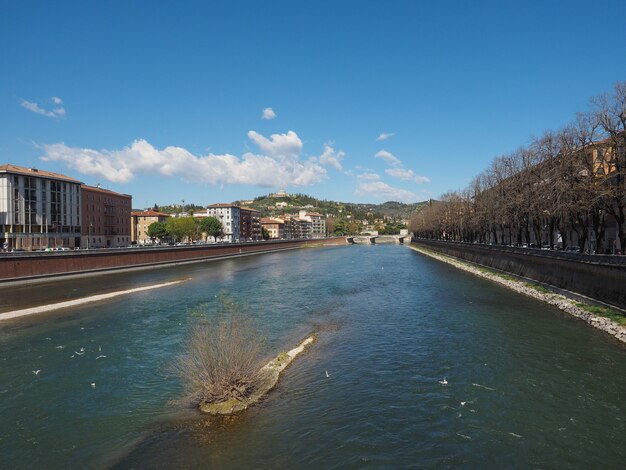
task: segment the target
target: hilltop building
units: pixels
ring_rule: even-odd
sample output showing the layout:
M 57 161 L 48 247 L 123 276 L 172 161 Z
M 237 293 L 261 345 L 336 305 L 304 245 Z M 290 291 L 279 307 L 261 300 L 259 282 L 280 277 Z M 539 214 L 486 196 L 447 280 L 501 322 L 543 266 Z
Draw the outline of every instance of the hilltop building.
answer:
M 131 242 L 131 218 L 132 196 L 101 188 L 99 184 L 95 187 L 82 184 L 81 189 L 81 208 L 82 212 L 81 237 L 80 248 L 112 248 L 128 246 Z
M 74 248 L 80 246 L 81 230 L 81 182 L 61 174 L 30 168 L 26 168 L 10 164 L 0 165 L 0 250 L 8 251 L 17 250 L 33 250 L 54 247 Z
M 285 198 L 290 196 L 284 189 L 280 189 L 277 193 L 274 193 L 270 195 L 270 197 L 275 198 Z

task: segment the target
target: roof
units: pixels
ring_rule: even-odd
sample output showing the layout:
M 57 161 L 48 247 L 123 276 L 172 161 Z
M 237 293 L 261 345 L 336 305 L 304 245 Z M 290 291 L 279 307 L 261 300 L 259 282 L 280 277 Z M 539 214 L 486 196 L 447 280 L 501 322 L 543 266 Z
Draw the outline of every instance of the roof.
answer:
M 107 189 L 99 187 L 90 186 L 85 184 L 81 184 L 81 190 L 86 190 L 90 191 L 103 193 L 111 195 L 132 198 L 132 196 L 127 194 L 120 193 Z
M 311 213 L 307 213 L 304 215 L 309 216 L 318 217 L 322 217 L 322 214 L 317 213 L 313 212 L 309 212 Z
M 240 209 L 241 210 L 249 211 L 252 212 L 261 212 L 258 210 L 253 208 L 241 206 Z
M 285 223 L 281 220 L 279 220 L 271 218 L 262 218 L 261 221 L 262 224 L 282 224 Z
M 234 207 L 238 208 L 240 206 L 237 206 L 231 203 L 215 203 L 217 204 L 212 204 L 207 206 L 207 208 L 229 208 Z
M 146 209 L 148 210 L 140 211 L 135 211 L 131 212 L 131 216 L 153 217 L 170 217 L 170 215 L 168 214 L 152 210 L 153 209 Z
M 62 174 L 41 170 L 35 168 L 31 168 L 21 167 L 16 165 L 10 164 L 6 164 L 4 165 L 0 165 L 0 173 L 11 173 L 31 176 L 66 181 L 74 183 L 82 183 L 81 181 L 74 179 Z

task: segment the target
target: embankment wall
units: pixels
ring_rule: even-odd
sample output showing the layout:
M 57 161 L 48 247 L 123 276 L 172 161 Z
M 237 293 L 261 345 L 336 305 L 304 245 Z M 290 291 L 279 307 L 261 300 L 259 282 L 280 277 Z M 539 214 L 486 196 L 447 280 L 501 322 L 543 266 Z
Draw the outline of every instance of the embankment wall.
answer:
M 581 254 L 519 248 L 417 239 L 412 242 L 437 252 L 528 278 L 581 294 L 626 309 L 626 257 L 585 255 Z
M 54 276 L 133 268 L 207 260 L 307 247 L 347 245 L 346 237 L 334 237 L 322 239 L 267 241 L 260 242 L 172 247 L 148 247 L 121 249 L 84 250 L 76 251 L 24 253 L 8 253 L 0 256 L 0 283 Z

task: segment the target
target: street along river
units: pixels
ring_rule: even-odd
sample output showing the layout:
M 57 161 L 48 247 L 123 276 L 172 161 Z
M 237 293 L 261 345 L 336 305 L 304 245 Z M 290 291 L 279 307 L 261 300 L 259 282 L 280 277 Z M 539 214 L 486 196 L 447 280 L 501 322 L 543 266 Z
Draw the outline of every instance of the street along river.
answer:
M 0 468 L 79 468 L 83 467 L 148 468 L 366 468 L 422 466 L 521 467 L 621 467 L 626 458 L 626 346 L 557 310 L 397 245 L 307 249 L 140 272 L 110 275 L 0 290 L 0 308 L 5 311 L 41 301 L 54 302 L 115 290 L 190 278 L 175 286 L 131 294 L 108 301 L 0 323 Z M 265 337 L 268 358 L 293 347 L 312 330 L 318 333 L 318 340 L 284 373 L 277 387 L 261 403 L 232 418 L 207 418 L 175 401 L 181 394 L 180 382 L 171 367 L 200 311 L 214 311 L 220 293 L 247 305 L 246 310 Z

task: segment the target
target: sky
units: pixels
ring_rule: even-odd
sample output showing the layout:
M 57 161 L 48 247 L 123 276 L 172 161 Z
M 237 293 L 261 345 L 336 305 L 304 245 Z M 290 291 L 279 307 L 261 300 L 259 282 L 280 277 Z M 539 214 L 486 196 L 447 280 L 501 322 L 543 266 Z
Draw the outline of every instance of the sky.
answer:
M 378 203 L 386 201 L 418 202 L 463 188 L 497 156 L 514 150 L 549 129 L 559 129 L 588 107 L 589 98 L 610 91 L 616 82 L 626 80 L 626 62 L 623 51 L 626 4 L 623 0 L 565 1 L 314 1 L 141 1 L 71 2 L 0 0 L 0 162 L 53 171 L 133 196 L 133 208 L 182 203 L 207 204 L 249 199 L 283 189 L 335 201 Z

